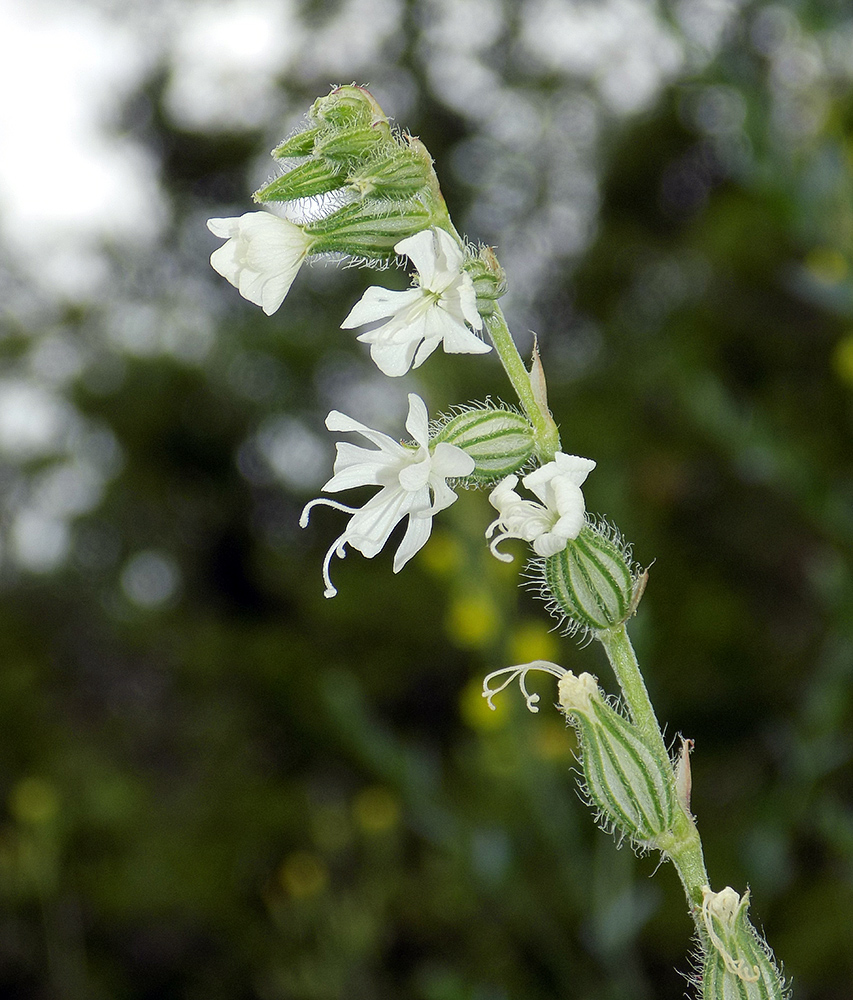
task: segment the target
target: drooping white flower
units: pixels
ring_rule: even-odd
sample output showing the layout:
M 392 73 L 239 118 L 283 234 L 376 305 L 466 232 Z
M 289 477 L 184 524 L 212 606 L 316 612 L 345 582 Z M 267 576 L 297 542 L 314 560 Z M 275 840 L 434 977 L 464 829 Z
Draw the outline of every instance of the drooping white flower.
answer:
M 541 502 L 525 499 L 515 490 L 519 479 L 513 474 L 502 480 L 492 491 L 489 498 L 491 504 L 498 510 L 499 516 L 488 528 L 486 537 L 490 538 L 498 532 L 490 546 L 492 553 L 502 561 L 511 561 L 511 556 L 498 551 L 497 545 L 506 538 L 519 538 L 530 542 L 538 556 L 547 557 L 560 552 L 569 541 L 577 537 L 584 523 L 585 507 L 581 486 L 596 464 L 593 460 L 557 452 L 555 459 L 524 477 L 522 482 Z
M 382 372 L 390 376 L 403 376 L 410 368 L 420 366 L 441 342 L 447 353 L 486 353 L 492 349 L 467 327 L 480 331 L 483 324 L 476 305 L 476 295 L 471 277 L 462 268 L 464 252 L 448 233 L 440 229 L 428 229 L 402 240 L 394 248 L 398 254 L 408 256 L 418 271 L 419 283 L 406 291 L 394 291 L 375 286 L 369 287 L 341 324 L 344 330 L 384 320 L 378 327 L 360 335 L 357 340 L 370 344 L 371 357 Z
M 251 212 L 235 218 L 216 218 L 208 220 L 207 226 L 215 235 L 227 239 L 226 243 L 213 252 L 209 261 L 215 270 L 237 288 L 242 296 L 262 308 L 267 315 L 272 315 L 281 305 L 313 242 L 300 226 L 267 212 Z
M 327 415 L 326 426 L 333 431 L 359 433 L 377 447 L 372 449 L 338 441 L 333 477 L 324 485 L 324 490 L 332 492 L 368 485 L 377 485 L 382 488 L 362 508 L 353 508 L 323 497 L 312 501 L 301 511 L 300 526 L 306 527 L 312 506 L 326 505 L 353 515 L 346 528 L 327 551 L 323 566 L 326 597 L 333 597 L 337 592 L 330 580 L 329 567 L 333 555 L 344 558 L 348 544 L 370 559 L 383 548 L 395 526 L 405 517 L 409 517 L 407 529 L 395 555 L 393 569 L 396 574 L 429 539 L 434 514 L 450 506 L 458 498 L 446 480 L 468 476 L 474 469 L 474 460 L 460 448 L 443 442 L 430 449 L 428 416 L 425 404 L 417 394 L 408 394 L 409 410 L 406 427 L 416 446 L 406 446 L 334 409 Z

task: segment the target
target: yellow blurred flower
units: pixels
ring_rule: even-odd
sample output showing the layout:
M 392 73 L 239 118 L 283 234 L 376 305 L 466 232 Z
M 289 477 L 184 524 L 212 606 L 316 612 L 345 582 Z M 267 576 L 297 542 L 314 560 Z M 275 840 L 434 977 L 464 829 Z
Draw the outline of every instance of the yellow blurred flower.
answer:
M 327 886 L 329 874 L 327 866 L 319 855 L 308 851 L 296 851 L 286 857 L 279 868 L 279 880 L 284 890 L 294 899 L 307 899 L 317 895 Z
M 464 648 L 480 648 L 488 644 L 496 635 L 499 623 L 498 611 L 494 602 L 489 595 L 480 593 L 462 596 L 455 599 L 450 606 L 447 623 L 447 630 L 450 637 L 456 644 Z
M 353 805 L 353 813 L 358 826 L 365 832 L 371 834 L 383 833 L 392 829 L 398 824 L 400 817 L 400 805 L 396 796 L 389 790 L 380 786 L 374 786 L 365 789 L 356 796 Z

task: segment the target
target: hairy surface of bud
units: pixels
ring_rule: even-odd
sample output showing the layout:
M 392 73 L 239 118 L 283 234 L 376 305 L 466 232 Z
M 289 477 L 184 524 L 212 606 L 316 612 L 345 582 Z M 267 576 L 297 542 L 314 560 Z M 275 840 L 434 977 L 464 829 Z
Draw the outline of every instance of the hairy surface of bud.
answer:
M 569 671 L 559 682 L 560 705 L 578 732 L 581 746 L 581 762 L 586 783 L 586 792 L 605 826 L 614 828 L 640 846 L 653 848 L 659 835 L 671 829 L 675 817 L 676 799 L 673 771 L 668 761 L 660 761 L 631 722 L 609 705 L 593 677 L 585 672 L 577 677 Z
M 329 215 L 304 225 L 305 232 L 315 238 L 313 253 L 343 253 L 362 258 L 384 260 L 396 255 L 395 245 L 408 236 L 412 236 L 430 227 L 434 221 L 428 208 L 419 202 L 414 201 L 397 207 L 393 214 L 388 214 L 382 203 L 362 202 L 347 205 Z
M 420 157 L 401 147 L 392 148 L 385 154 L 367 163 L 349 175 L 347 182 L 360 196 L 404 200 L 415 196 L 428 185 L 430 166 Z
M 342 168 L 322 160 L 311 159 L 269 182 L 254 193 L 253 197 L 256 202 L 283 202 L 320 195 L 345 186 L 346 174 Z
M 521 414 L 509 409 L 486 407 L 479 407 L 464 410 L 453 417 L 444 425 L 436 436 L 435 441 L 445 441 L 462 449 L 474 459 L 475 467 L 472 478 L 488 481 L 504 477 L 521 468 L 532 456 L 535 445 L 533 428 L 527 418 Z
M 549 601 L 549 610 L 557 617 L 568 619 L 574 628 L 596 632 L 619 625 L 633 614 L 642 591 L 644 579 L 632 567 L 630 549 L 614 529 L 589 523 L 559 552 L 545 559 L 542 565 L 542 578 L 547 592 L 543 594 Z

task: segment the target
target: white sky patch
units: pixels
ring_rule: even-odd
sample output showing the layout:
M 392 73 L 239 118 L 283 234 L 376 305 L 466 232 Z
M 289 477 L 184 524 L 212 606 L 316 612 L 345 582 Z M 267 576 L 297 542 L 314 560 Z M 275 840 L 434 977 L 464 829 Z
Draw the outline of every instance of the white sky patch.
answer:
M 0 230 L 22 268 L 40 282 L 66 294 L 91 293 L 105 275 L 99 248 L 102 240 L 149 242 L 157 235 L 164 211 L 152 163 L 142 149 L 130 139 L 108 134 L 107 125 L 145 70 L 146 50 L 127 23 L 123 26 L 79 5 L 62 6 L 36 2 L 0 6 L 0 134 Z
M 175 26 L 175 37 L 171 46 L 174 72 L 166 95 L 168 108 L 175 118 L 186 127 L 199 129 L 264 126 L 281 110 L 281 99 L 276 87 L 277 77 L 289 69 L 294 58 L 305 46 L 305 33 L 290 0 L 243 0 L 235 3 L 206 3 L 184 8 Z
M 590 3 L 583 0 L 539 0 L 525 9 L 522 37 L 526 49 L 544 66 L 594 81 L 603 99 L 614 112 L 625 114 L 640 111 L 651 105 L 663 86 L 682 67 L 684 54 L 680 41 L 663 25 L 656 12 L 656 7 L 645 0 L 607 0 L 601 3 Z

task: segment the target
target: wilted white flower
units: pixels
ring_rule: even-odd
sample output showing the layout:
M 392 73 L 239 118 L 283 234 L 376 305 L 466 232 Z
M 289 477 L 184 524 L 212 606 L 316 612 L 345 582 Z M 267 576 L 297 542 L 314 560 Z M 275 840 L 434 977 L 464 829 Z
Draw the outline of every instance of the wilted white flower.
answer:
M 440 229 L 428 229 L 402 240 L 394 247 L 398 254 L 408 256 L 418 271 L 419 283 L 406 291 L 394 291 L 376 286 L 369 287 L 341 325 L 344 330 L 384 320 L 378 327 L 360 335 L 357 340 L 370 344 L 371 357 L 382 372 L 390 376 L 403 376 L 410 368 L 420 366 L 441 342 L 447 353 L 486 353 L 492 349 L 467 328 L 482 329 L 482 320 L 477 309 L 476 295 L 471 277 L 462 268 L 464 252 L 448 233 Z
M 393 569 L 396 574 L 428 540 L 434 514 L 450 506 L 458 498 L 446 480 L 470 475 L 474 468 L 474 460 L 458 447 L 443 442 L 429 449 L 429 424 L 426 406 L 417 394 L 408 394 L 409 410 L 406 427 L 416 446 L 407 446 L 337 411 L 331 411 L 325 421 L 329 430 L 341 432 L 356 431 L 377 447 L 371 449 L 344 442 L 338 442 L 333 477 L 325 484 L 324 490 L 332 492 L 368 485 L 383 487 L 362 508 L 353 508 L 326 498 L 313 499 L 302 511 L 300 526 L 306 527 L 312 506 L 326 505 L 353 515 L 347 527 L 327 551 L 323 566 L 326 597 L 333 597 L 337 592 L 330 580 L 329 567 L 333 554 L 343 559 L 348 544 L 370 559 L 382 549 L 396 525 L 405 517 L 409 518 L 407 529 L 395 555 Z
M 518 538 L 531 542 L 535 552 L 542 557 L 552 556 L 564 549 L 569 540 L 576 538 L 584 525 L 585 505 L 581 486 L 596 464 L 593 460 L 557 452 L 555 459 L 524 477 L 522 482 L 542 503 L 525 499 L 515 491 L 519 477 L 511 475 L 502 480 L 489 495 L 490 503 L 498 510 L 499 516 L 488 528 L 486 538 L 498 533 L 490 545 L 492 553 L 504 561 L 511 561 L 511 556 L 498 551 L 497 547 L 505 538 Z
M 262 308 L 267 315 L 272 315 L 280 306 L 311 247 L 313 240 L 298 225 L 266 212 L 251 212 L 235 218 L 216 218 L 208 220 L 207 226 L 215 235 L 227 239 L 226 243 L 213 252 L 209 261 L 215 270 L 237 288 L 242 296 Z

